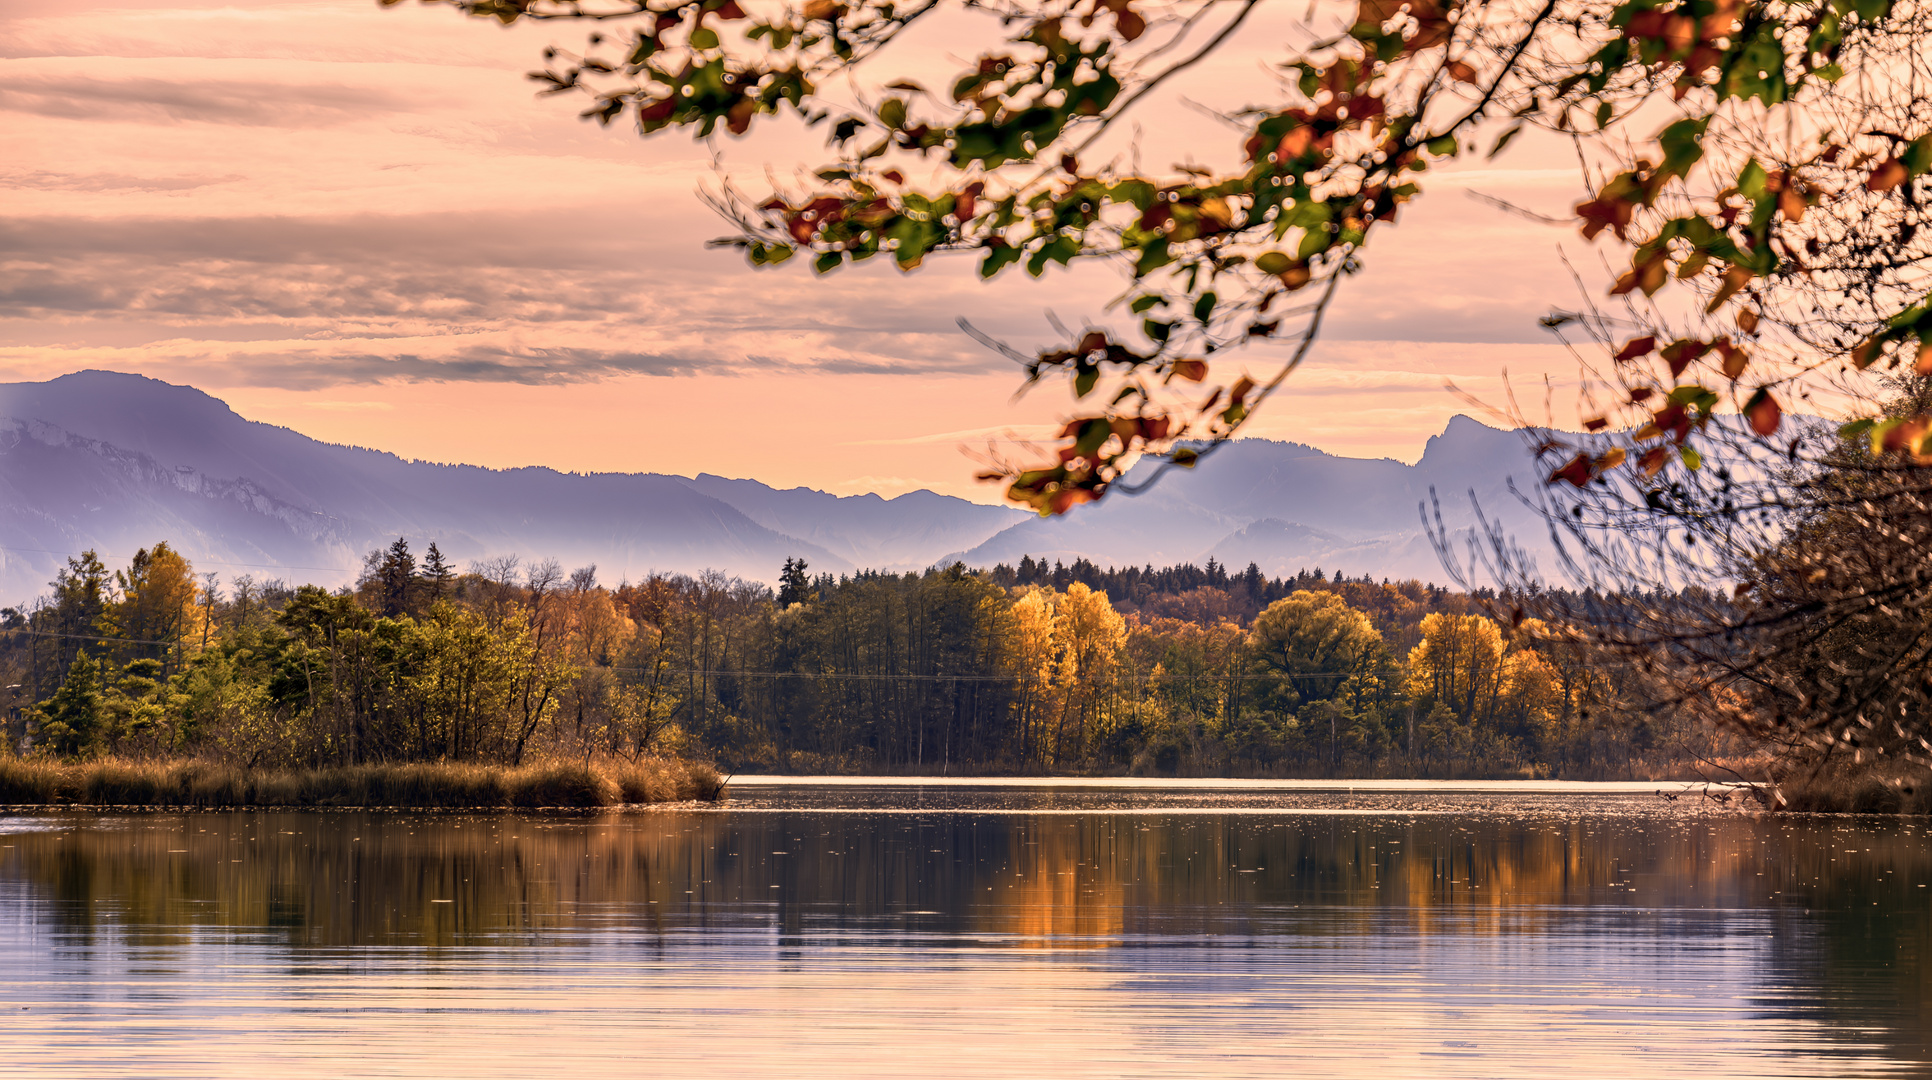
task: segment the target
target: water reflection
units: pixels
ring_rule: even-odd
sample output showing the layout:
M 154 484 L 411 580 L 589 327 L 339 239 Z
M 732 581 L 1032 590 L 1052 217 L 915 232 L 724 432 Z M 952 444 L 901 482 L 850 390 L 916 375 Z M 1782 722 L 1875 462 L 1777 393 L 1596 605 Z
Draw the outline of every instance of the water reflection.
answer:
M 1327 1061 L 1324 1073 L 1457 1075 L 1539 1070 L 1627 1075 L 1630 1063 L 1727 1075 L 1848 1075 L 1920 1070 L 1931 1058 L 1932 845 L 1921 824 L 1661 813 L 1648 801 L 1405 796 L 1336 813 L 1334 796 L 1172 795 L 1129 805 L 1103 793 L 767 790 L 743 793 L 731 806 L 580 817 L 279 813 L 107 816 L 52 814 L 0 819 L 0 972 L 0 1035 L 82 1072 L 240 1071 L 266 1030 L 327 1043 L 283 1062 L 295 1071 L 371 1061 L 367 1054 L 427 1052 L 441 1037 L 487 1043 L 486 1073 L 603 1053 L 698 1066 L 737 1040 L 728 1074 L 990 1074 L 1135 1075 L 1150 1069 L 1207 1075 L 1279 1074 L 1285 1062 Z

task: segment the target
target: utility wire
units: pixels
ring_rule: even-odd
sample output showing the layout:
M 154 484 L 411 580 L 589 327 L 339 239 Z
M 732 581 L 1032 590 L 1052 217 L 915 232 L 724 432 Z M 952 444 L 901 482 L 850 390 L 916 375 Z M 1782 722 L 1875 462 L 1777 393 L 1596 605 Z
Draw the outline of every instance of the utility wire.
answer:
M 209 558 L 188 559 L 192 563 L 198 563 L 278 570 L 300 570 L 325 571 L 347 573 L 349 569 L 338 567 L 301 566 L 279 564 L 258 564 L 221 560 Z M 42 553 L 73 557 L 87 553 L 85 552 L 62 551 L 0 545 L 0 551 Z M 132 556 L 93 552 L 95 557 L 101 559 L 131 559 Z
M 661 676 L 718 678 L 722 677 L 785 680 L 876 681 L 967 683 L 1009 683 L 1027 681 L 1020 675 L 994 675 L 918 673 L 890 673 L 787 672 L 742 670 L 660 669 L 654 672 Z M 1314 678 L 1348 678 L 1373 672 L 1267 672 L 1218 675 L 1127 675 L 1124 679 L 1134 681 L 1257 681 Z M 10 634 L 101 642 L 174 647 L 184 643 L 157 639 L 133 639 L 84 634 L 70 634 L 24 629 L 0 630 L 0 634 Z M 626 665 L 602 665 L 600 670 L 650 674 L 653 669 Z

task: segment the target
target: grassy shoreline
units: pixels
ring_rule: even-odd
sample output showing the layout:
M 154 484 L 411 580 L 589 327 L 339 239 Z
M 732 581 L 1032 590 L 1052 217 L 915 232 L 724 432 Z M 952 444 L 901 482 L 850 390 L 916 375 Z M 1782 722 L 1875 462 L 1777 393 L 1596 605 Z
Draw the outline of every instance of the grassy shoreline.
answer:
M 381 764 L 301 770 L 252 770 L 201 760 L 155 761 L 109 759 L 73 764 L 0 757 L 0 804 L 85 807 L 225 808 L 552 809 L 588 809 L 721 798 L 724 780 L 709 764 L 671 759 L 547 762 L 515 767 L 447 763 Z

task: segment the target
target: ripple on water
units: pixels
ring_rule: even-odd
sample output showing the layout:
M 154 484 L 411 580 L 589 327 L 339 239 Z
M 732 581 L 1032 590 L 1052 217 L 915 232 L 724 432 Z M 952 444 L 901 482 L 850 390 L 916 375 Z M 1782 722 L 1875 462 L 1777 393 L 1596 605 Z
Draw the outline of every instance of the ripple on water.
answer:
M 0 1075 L 527 1075 L 559 1069 L 748 1076 L 1855 1076 L 1927 1073 L 1930 842 L 1920 822 L 1770 818 L 1667 803 L 1641 791 L 1264 788 L 1013 784 L 758 784 L 739 779 L 726 806 L 583 817 L 242 812 L 183 815 L 20 814 L 0 820 Z

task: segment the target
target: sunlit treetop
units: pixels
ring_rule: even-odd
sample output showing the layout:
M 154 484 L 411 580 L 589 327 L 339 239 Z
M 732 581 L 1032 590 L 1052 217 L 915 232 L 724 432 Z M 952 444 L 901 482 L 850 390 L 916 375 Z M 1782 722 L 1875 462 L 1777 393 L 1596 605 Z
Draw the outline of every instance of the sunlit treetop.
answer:
M 1112 0 L 757 3 L 752 0 L 447 0 L 475 17 L 591 22 L 583 52 L 547 51 L 546 92 L 583 94 L 600 123 L 752 137 L 767 118 L 791 111 L 827 133 L 827 154 L 793 185 L 751 193 L 729 181 L 717 201 L 755 267 L 803 259 L 818 272 L 881 256 L 909 272 L 937 253 L 968 253 L 985 278 L 1104 258 L 1128 281 L 1116 304 L 1137 328 L 1072 330 L 1061 346 L 1022 356 L 1028 382 L 1064 377 L 1077 402 L 1052 461 L 994 471 L 1012 498 L 1052 515 L 1126 486 L 1125 469 L 1146 454 L 1186 467 L 1236 433 L 1305 357 L 1330 303 L 1378 236 L 1427 188 L 1431 163 L 1472 153 L 1498 155 L 1530 125 L 1575 139 L 1589 192 L 1573 210 L 1581 236 L 1614 248 L 1616 314 L 1594 309 L 1546 320 L 1559 333 L 1581 326 L 1605 373 L 1589 428 L 1622 433 L 1621 444 L 1551 441 L 1549 481 L 1583 486 L 1621 468 L 1639 489 L 1672 467 L 1698 468 L 1695 440 L 1728 401 L 1765 440 L 1778 438 L 1786 407 L 1827 372 L 1837 379 L 1901 364 L 1932 370 L 1932 321 L 1919 228 L 1932 160 L 1932 107 L 1924 99 L 1926 13 L 1909 0 L 1325 0 L 1305 6 L 1302 33 L 1249 88 L 1253 105 L 1228 113 L 1237 166 L 1150 171 L 1095 152 L 1100 138 L 1173 77 L 1240 41 L 1261 0 Z M 868 60 L 944 12 L 986 37 L 952 46 L 972 61 L 918 80 L 867 83 Z M 1925 416 L 1872 418 L 1847 433 L 1919 461 L 1932 423 Z M 1226 352 L 1255 337 L 1284 341 L 1286 359 L 1260 379 L 1241 372 Z M 1145 132 L 1135 161 L 1185 159 L 1179 132 Z

